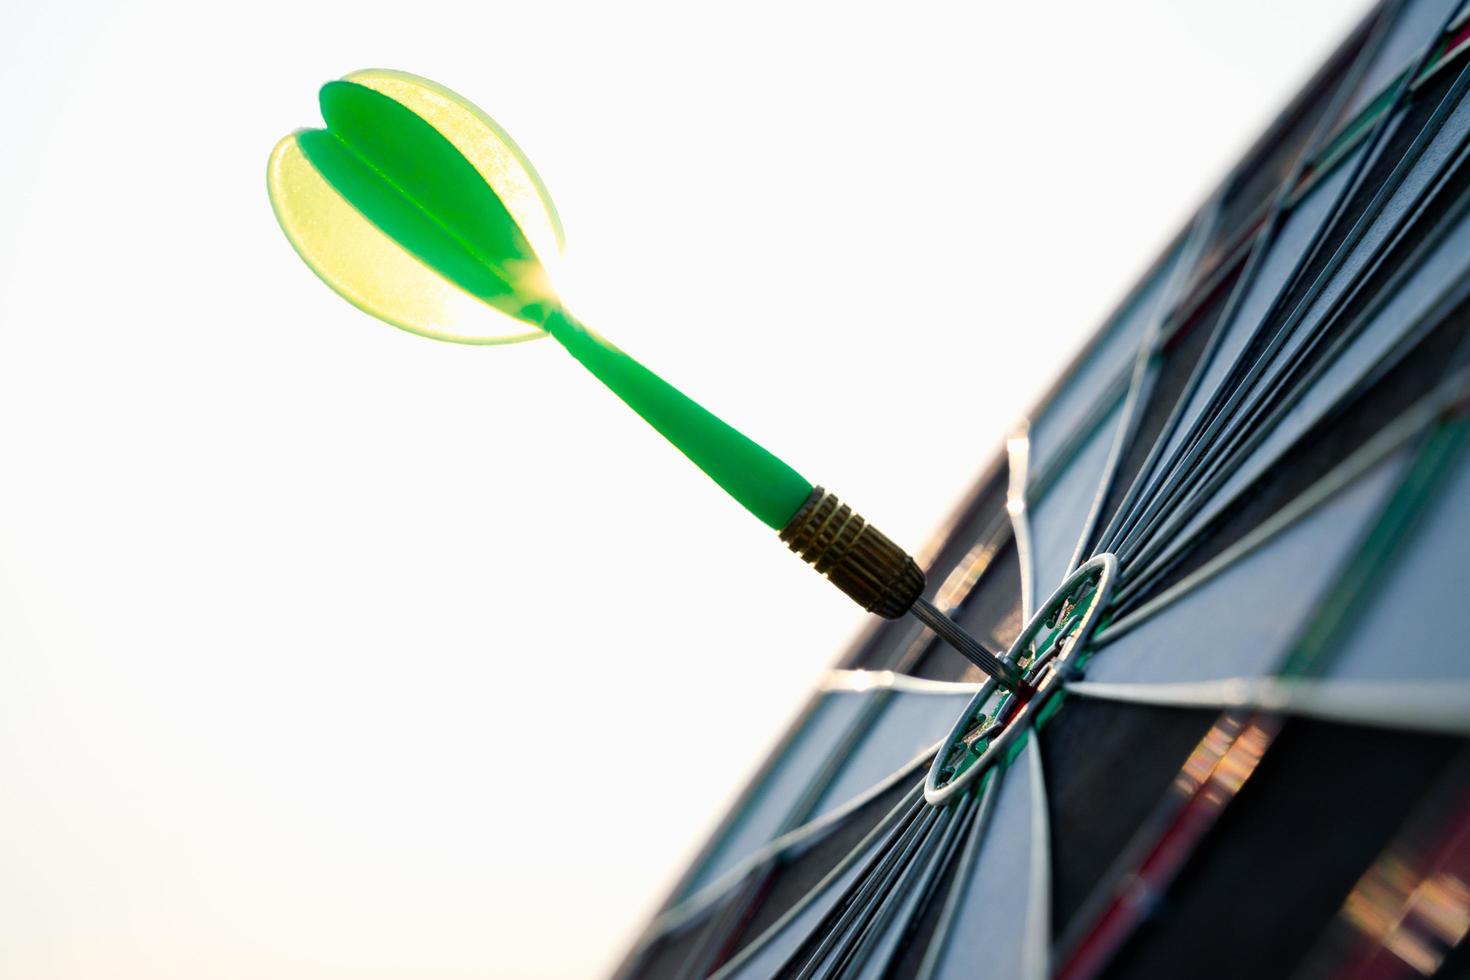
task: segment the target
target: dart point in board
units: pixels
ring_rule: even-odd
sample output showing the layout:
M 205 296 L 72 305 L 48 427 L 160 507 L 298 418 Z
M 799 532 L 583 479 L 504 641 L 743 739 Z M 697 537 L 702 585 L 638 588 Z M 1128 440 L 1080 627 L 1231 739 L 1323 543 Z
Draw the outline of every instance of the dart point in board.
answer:
M 473 104 L 438 84 L 408 73 L 378 69 L 356 72 L 322 86 L 319 101 L 326 128 L 296 131 L 277 144 L 267 168 L 270 198 L 282 230 L 305 262 L 320 278 L 355 306 L 395 326 L 433 339 L 473 345 L 507 344 L 549 336 L 814 568 L 867 610 L 891 619 L 913 615 L 1002 686 L 1025 694 L 1029 688 L 1017 665 L 993 653 L 923 597 L 925 575 L 911 556 L 846 505 L 583 324 L 564 308 L 556 290 L 554 265 L 562 244 L 562 228 L 549 195 L 529 161 L 505 132 Z

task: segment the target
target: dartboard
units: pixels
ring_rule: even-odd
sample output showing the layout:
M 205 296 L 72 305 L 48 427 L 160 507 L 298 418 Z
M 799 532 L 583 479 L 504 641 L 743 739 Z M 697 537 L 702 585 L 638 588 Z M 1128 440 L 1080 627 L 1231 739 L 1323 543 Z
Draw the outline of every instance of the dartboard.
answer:
M 923 554 L 930 601 L 1026 672 L 1028 687 L 1003 690 L 912 618 L 880 622 L 839 659 L 623 961 L 623 977 L 1304 977 L 1461 975 L 1470 957 L 1470 648 L 1461 619 L 1470 524 L 1470 15 L 1454 0 L 1385 2 L 1354 31 L 1207 200 L 1005 445 Z

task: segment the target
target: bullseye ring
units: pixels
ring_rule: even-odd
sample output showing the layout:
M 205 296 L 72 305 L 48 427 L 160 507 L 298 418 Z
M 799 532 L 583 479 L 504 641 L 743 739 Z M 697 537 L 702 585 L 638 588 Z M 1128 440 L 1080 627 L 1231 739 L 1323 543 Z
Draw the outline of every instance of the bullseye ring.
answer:
M 966 707 L 937 752 L 925 782 L 924 796 L 932 806 L 949 802 L 1005 755 L 1037 714 L 1075 670 L 1074 657 L 1092 631 L 1108 601 L 1116 577 L 1117 561 L 1111 553 L 1096 555 L 1072 573 L 1032 617 L 1003 658 L 1020 667 L 1035 692 L 1024 699 L 1000 688 L 993 680 L 986 683 Z

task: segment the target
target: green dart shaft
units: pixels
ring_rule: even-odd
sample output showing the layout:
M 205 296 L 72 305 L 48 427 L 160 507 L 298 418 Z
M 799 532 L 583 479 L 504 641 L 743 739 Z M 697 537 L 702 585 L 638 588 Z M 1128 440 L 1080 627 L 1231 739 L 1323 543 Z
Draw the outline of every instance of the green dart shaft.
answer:
M 776 530 L 785 526 L 810 495 L 814 486 L 786 463 L 703 407 L 627 354 L 562 311 L 557 311 L 545 322 L 545 329 L 579 362 L 758 519 Z

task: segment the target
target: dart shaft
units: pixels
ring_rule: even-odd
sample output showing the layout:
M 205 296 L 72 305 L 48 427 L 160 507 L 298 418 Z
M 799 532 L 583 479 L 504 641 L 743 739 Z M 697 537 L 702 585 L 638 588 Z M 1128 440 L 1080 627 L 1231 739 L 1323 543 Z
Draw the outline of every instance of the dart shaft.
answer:
M 544 328 L 590 372 L 666 438 L 752 514 L 774 529 L 784 527 L 811 492 L 813 486 L 789 465 L 694 401 L 617 347 L 559 310 L 548 319 Z

